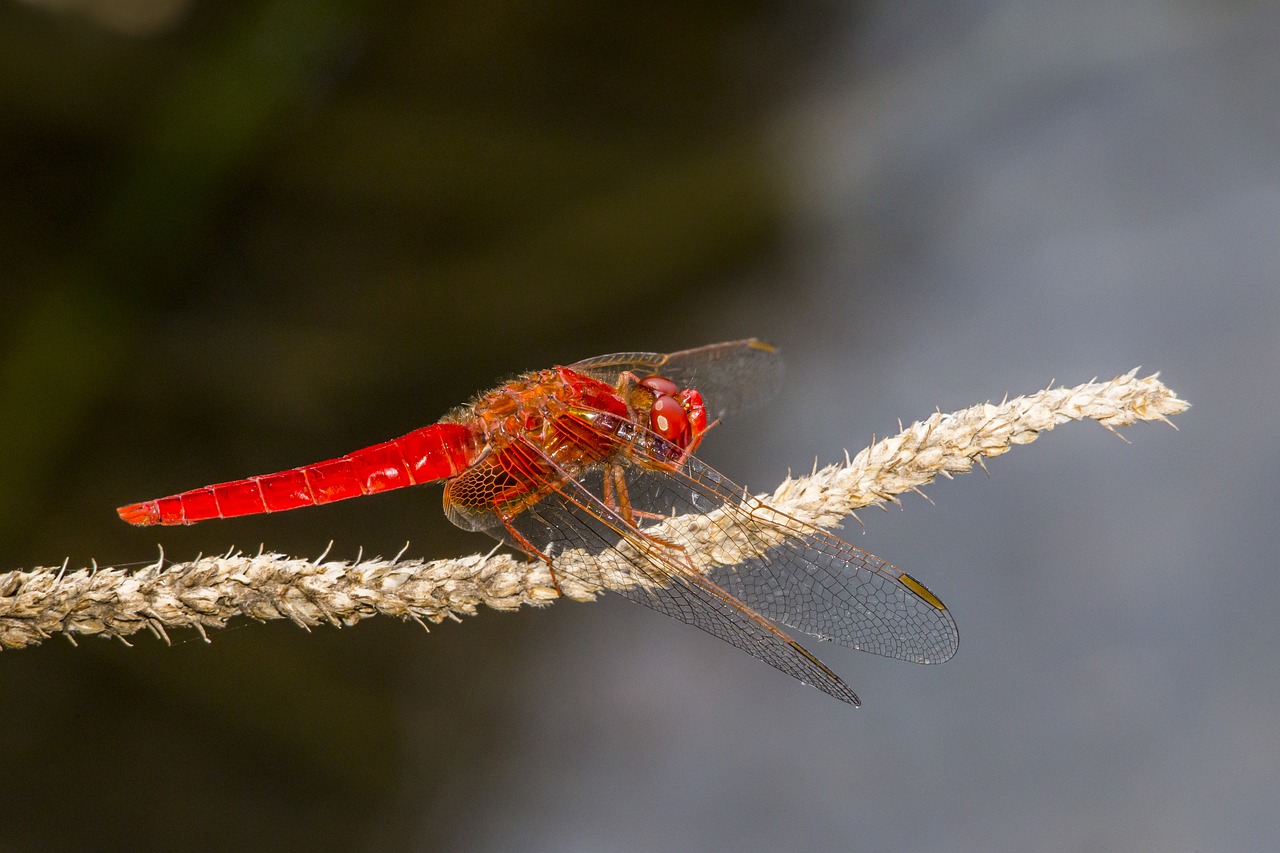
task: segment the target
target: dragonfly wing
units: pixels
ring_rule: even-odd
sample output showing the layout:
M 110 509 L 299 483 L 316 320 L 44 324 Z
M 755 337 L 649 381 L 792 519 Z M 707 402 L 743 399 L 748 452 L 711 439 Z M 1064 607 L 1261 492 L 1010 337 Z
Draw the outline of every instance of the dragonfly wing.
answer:
M 635 444 L 629 451 L 639 458 L 623 468 L 630 505 L 641 514 L 640 528 L 698 551 L 708 550 L 699 543 L 716 542 L 721 564 L 706 571 L 711 580 L 763 616 L 801 631 L 855 649 L 917 663 L 940 663 L 953 656 L 959 644 L 955 621 L 938 598 L 910 575 L 825 531 L 775 511 L 692 456 L 676 471 L 664 469 Z M 673 519 L 700 514 L 708 520 L 693 528 Z
M 642 377 L 653 374 L 664 376 L 683 388 L 694 388 L 701 393 L 712 416 L 717 418 L 760 406 L 780 391 L 783 378 L 783 361 L 776 348 L 756 338 L 700 347 L 667 354 L 649 353 L 620 353 L 595 357 L 569 365 L 572 369 L 613 385 L 622 371 L 630 371 Z
M 594 555 L 591 572 L 599 572 L 605 585 L 627 598 L 704 631 L 723 640 L 791 676 L 850 704 L 861 704 L 850 686 L 790 637 L 705 576 L 689 569 L 682 549 L 645 536 L 602 499 L 604 472 L 602 465 L 577 478 L 566 476 L 550 493 L 511 519 L 513 530 L 552 559 L 553 570 L 565 577 L 575 577 L 572 561 L 556 558 L 570 551 Z M 521 550 L 524 546 L 501 525 L 485 531 Z
M 759 557 L 708 572 L 710 577 L 771 619 L 822 639 L 834 641 L 851 648 L 914 663 L 931 664 L 948 661 L 958 650 L 958 631 L 952 616 L 929 590 L 913 578 L 831 534 L 818 530 L 797 538 L 788 538 Z
M 666 587 L 648 587 L 619 590 L 620 595 L 698 628 L 748 653 L 781 671 L 834 697 L 857 706 L 861 701 L 845 682 L 800 645 L 781 631 L 762 628 L 758 614 L 753 614 L 740 602 L 734 600 L 707 578 L 679 575 Z

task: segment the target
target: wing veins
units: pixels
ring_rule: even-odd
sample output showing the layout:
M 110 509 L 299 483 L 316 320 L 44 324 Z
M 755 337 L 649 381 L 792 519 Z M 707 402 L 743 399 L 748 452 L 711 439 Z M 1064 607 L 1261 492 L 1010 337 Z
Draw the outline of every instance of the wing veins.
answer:
M 559 482 L 552 486 L 553 494 L 565 502 L 558 505 L 550 495 L 525 511 L 552 529 L 577 531 L 581 538 L 590 533 L 604 549 L 622 555 L 630 570 L 649 583 L 619 585 L 612 590 L 628 598 L 699 628 L 747 652 L 778 669 L 841 700 L 857 705 L 861 702 L 844 681 L 817 658 L 777 626 L 691 566 L 669 554 L 678 549 L 661 543 L 621 518 L 616 511 L 543 453 L 545 462 L 560 475 Z M 571 519 L 579 512 L 602 525 L 633 549 L 639 559 L 631 560 L 590 523 L 559 525 L 550 516 L 553 510 L 563 510 Z M 534 452 L 542 453 L 536 446 L 529 445 Z

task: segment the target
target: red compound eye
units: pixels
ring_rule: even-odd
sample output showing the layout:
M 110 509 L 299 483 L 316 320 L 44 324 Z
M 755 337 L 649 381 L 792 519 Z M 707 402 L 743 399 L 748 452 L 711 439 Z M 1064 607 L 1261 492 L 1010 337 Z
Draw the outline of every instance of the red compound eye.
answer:
M 652 430 L 661 437 L 683 448 L 688 442 L 689 420 L 684 408 L 679 401 L 669 395 L 663 394 L 656 399 L 650 412 L 650 425 Z
M 656 395 L 661 396 L 665 395 L 673 397 L 678 393 L 679 389 L 677 385 L 670 380 L 660 376 L 652 375 L 640 380 L 638 384 L 655 392 Z

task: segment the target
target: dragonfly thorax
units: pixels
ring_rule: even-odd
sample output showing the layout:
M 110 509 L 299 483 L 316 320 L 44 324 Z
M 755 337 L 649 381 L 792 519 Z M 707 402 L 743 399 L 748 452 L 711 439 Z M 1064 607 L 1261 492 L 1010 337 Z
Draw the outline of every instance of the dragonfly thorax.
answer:
M 597 411 L 622 418 L 631 418 L 632 412 L 614 387 L 566 368 L 555 368 L 525 374 L 485 394 L 448 419 L 472 423 L 486 443 L 500 444 L 523 438 L 545 447 L 557 442 L 556 429 L 564 426 L 564 420 L 584 411 Z

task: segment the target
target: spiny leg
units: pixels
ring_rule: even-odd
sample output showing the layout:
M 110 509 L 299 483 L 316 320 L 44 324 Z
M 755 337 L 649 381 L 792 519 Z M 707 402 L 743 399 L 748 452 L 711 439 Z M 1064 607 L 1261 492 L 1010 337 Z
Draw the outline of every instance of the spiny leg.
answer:
M 499 514 L 500 519 L 508 533 L 527 554 L 543 561 L 547 564 L 557 595 L 563 597 L 563 593 L 551 557 L 539 549 L 514 527 L 505 514 Z
M 669 517 L 660 513 L 648 512 L 634 508 L 631 504 L 623 466 L 616 464 L 608 464 L 605 469 L 604 480 L 604 498 L 608 507 L 618 513 L 631 531 L 648 541 L 680 552 L 688 569 L 697 573 L 697 568 L 683 545 L 648 532 L 638 526 L 635 518 L 644 518 L 656 521 L 665 520 Z

